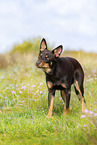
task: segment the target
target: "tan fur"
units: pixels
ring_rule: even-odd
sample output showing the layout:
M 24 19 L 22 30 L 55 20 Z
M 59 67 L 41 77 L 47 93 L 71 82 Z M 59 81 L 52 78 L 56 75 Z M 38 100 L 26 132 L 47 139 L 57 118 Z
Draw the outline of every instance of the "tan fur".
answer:
M 60 85 L 64 88 L 66 88 L 66 85 L 63 83 Z
M 50 104 L 50 107 L 48 111 L 47 117 L 50 118 L 52 116 L 52 112 L 53 108 L 54 97 L 52 96 Z
M 62 89 L 62 97 L 65 103 L 65 100 L 66 96 L 64 91 Z
M 69 111 L 69 107 L 67 110 L 64 106 L 64 110 L 63 115 L 65 115 L 63 116 L 68 115 Z
M 53 83 L 49 81 L 47 83 L 49 89 L 51 89 L 53 87 Z
M 51 61 L 50 65 L 52 66 L 53 63 Z
M 43 70 L 48 73 L 51 71 L 51 68 L 50 68 L 48 63 L 41 62 L 40 64 L 40 68 L 41 66 Z
M 78 81 L 75 81 L 75 84 L 76 88 L 78 91 L 80 95 L 80 97 L 82 101 L 82 113 L 84 113 L 84 111 L 86 108 L 85 104 L 84 99 L 80 90 L 79 86 Z
M 43 68 L 43 70 L 47 73 L 48 73 L 52 70 L 49 68 Z

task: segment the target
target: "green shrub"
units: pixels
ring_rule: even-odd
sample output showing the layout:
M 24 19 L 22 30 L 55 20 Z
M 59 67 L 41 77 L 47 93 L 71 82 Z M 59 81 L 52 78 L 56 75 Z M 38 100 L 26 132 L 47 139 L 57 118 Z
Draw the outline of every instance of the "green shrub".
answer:
M 40 39 L 40 37 L 36 38 L 34 38 L 31 40 L 25 41 L 21 44 L 15 44 L 12 49 L 11 53 L 20 52 L 21 54 L 25 53 L 34 52 L 35 53 L 39 51 Z

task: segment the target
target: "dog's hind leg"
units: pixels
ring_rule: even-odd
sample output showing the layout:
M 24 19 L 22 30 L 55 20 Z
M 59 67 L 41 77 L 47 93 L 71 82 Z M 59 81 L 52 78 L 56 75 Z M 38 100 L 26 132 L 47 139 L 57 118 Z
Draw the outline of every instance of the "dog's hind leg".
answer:
M 76 83 L 74 86 L 75 92 L 80 102 L 82 99 L 82 98 L 79 93 L 79 92 L 76 88 Z
M 84 80 L 84 73 L 82 69 L 80 67 L 79 69 L 75 71 L 74 76 L 74 81 L 75 91 L 80 101 L 81 99 L 82 103 L 82 112 L 83 114 L 85 109 L 86 109 L 85 105 L 84 92 L 83 82 Z
M 82 83 L 80 86 L 79 83 L 76 79 L 75 84 L 75 91 L 80 101 L 81 99 L 82 103 L 82 112 L 83 114 L 85 109 L 86 109 L 84 95 L 84 89 Z
M 61 93 L 62 98 L 65 104 L 64 105 L 64 109 L 63 114 L 64 116 L 68 114 L 69 110 L 69 106 L 70 98 L 70 90 L 62 90 Z

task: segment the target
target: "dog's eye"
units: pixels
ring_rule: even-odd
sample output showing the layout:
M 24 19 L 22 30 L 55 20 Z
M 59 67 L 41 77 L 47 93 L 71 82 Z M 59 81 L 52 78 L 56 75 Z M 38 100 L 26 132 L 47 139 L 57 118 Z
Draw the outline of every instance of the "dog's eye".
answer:
M 40 54 L 40 57 L 42 57 L 42 54 Z
M 49 59 L 49 56 L 47 55 L 44 57 L 47 59 Z

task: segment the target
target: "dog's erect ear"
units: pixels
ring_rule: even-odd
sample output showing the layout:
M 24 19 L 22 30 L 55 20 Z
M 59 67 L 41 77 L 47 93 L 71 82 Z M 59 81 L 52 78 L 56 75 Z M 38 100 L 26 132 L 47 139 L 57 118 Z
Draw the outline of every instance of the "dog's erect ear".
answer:
M 45 39 L 44 38 L 41 40 L 40 47 L 40 51 L 45 51 L 43 50 L 47 49 L 47 44 Z
M 62 52 L 63 48 L 63 46 L 61 45 L 56 48 L 52 50 L 52 53 L 56 56 L 54 57 L 58 58 Z

